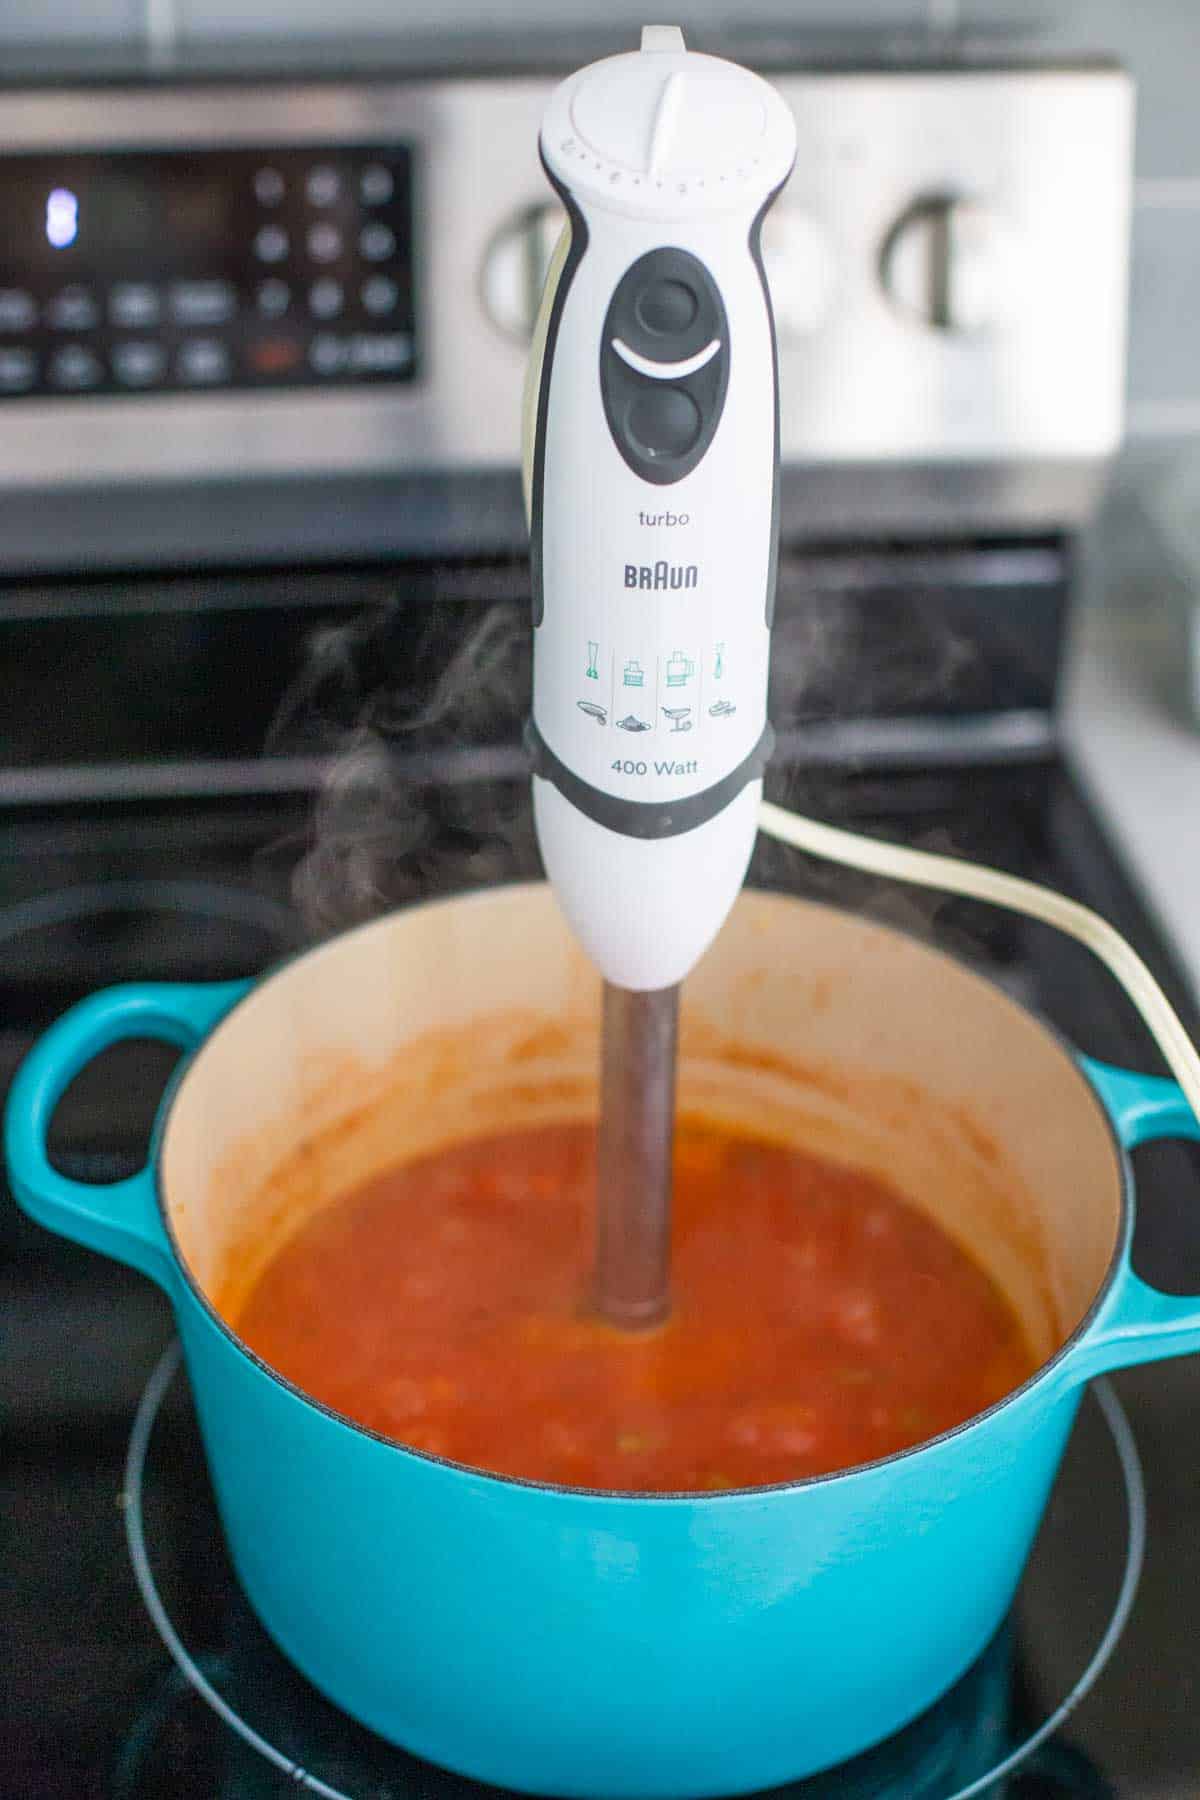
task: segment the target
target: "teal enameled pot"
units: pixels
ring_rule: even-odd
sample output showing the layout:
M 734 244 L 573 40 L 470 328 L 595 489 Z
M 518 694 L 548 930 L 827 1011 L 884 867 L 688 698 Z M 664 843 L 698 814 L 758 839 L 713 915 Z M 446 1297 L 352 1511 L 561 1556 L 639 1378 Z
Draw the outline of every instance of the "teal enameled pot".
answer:
M 392 1162 L 504 1124 L 586 1115 L 595 1108 L 597 987 L 543 886 L 527 886 L 437 903 L 378 921 L 310 952 L 253 987 L 136 985 L 99 993 L 64 1016 L 33 1050 L 10 1091 L 5 1128 L 10 1182 L 21 1204 L 42 1223 L 142 1269 L 167 1291 L 175 1310 L 225 1531 L 242 1584 L 267 1629 L 304 1673 L 346 1711 L 413 1751 L 482 1780 L 548 1795 L 674 1797 L 730 1794 L 784 1782 L 851 1756 L 921 1712 L 980 1654 L 1010 1605 L 1086 1382 L 1103 1369 L 1192 1350 L 1200 1343 L 1200 1302 L 1151 1291 L 1129 1267 L 1133 1190 L 1126 1151 L 1150 1137 L 1199 1134 L 1175 1086 L 1085 1062 L 993 986 L 917 941 L 822 906 L 748 892 L 686 990 L 681 1103 L 883 1172 L 987 1265 L 1019 1311 L 1042 1365 L 1026 1385 L 958 1430 L 880 1463 L 775 1488 L 683 1497 L 588 1493 L 488 1476 L 379 1438 L 313 1402 L 252 1356 L 226 1321 L 272 1248 L 323 1199 Z M 51 1168 L 45 1138 L 56 1103 L 76 1071 L 109 1045 L 128 1037 L 163 1037 L 189 1051 L 163 1103 L 146 1171 L 109 1187 L 79 1185 Z

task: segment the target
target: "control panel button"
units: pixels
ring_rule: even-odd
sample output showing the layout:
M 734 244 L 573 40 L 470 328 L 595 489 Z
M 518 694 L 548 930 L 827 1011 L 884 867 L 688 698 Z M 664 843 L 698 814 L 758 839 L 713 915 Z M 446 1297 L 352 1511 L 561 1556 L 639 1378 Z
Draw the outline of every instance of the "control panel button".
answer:
M 396 245 L 394 233 L 387 225 L 377 222 L 373 222 L 364 227 L 360 234 L 359 245 L 361 253 L 366 260 L 374 262 L 385 261 L 393 255 Z
M 330 206 L 338 199 L 341 189 L 341 181 L 337 170 L 331 165 L 316 165 L 309 173 L 306 182 L 306 193 L 308 201 L 315 206 Z
M 282 226 L 273 223 L 261 226 L 254 237 L 254 253 L 257 259 L 265 263 L 275 263 L 285 260 L 289 247 L 289 236 Z
M 360 197 L 365 205 L 381 205 L 390 200 L 394 191 L 394 178 L 390 169 L 385 165 L 378 163 L 372 163 L 365 166 L 361 172 L 359 185 Z
M 252 343 L 247 350 L 247 363 L 254 374 L 268 379 L 291 373 L 302 360 L 303 350 L 300 341 L 289 337 L 270 337 L 260 339 Z
M 33 296 L 24 290 L 16 288 L 0 289 L 0 332 L 21 332 L 32 328 L 36 321 L 37 312 Z
M 309 256 L 316 261 L 326 263 L 335 261 L 341 254 L 343 246 L 342 234 L 335 225 L 326 221 L 322 221 L 310 227 L 307 236 L 307 245 Z
M 184 342 L 180 347 L 177 360 L 177 370 L 181 380 L 194 385 L 210 385 L 228 380 L 231 370 L 229 351 L 224 343 L 217 339 L 195 338 Z
M 291 290 L 285 281 L 273 278 L 260 283 L 256 293 L 256 305 L 259 312 L 263 317 L 274 319 L 283 316 L 288 310 L 291 300 Z
M 264 165 L 256 171 L 253 180 L 255 198 L 264 206 L 278 205 L 283 199 L 285 188 L 283 175 L 278 169 L 270 165 Z
M 89 331 L 99 323 L 99 309 L 96 298 L 91 289 L 80 285 L 73 285 L 61 290 L 49 300 L 46 310 L 47 323 L 54 329 L 72 331 Z
M 159 291 L 152 284 L 143 282 L 122 282 L 114 285 L 109 296 L 109 316 L 113 325 L 121 328 L 144 329 L 156 325 L 160 317 L 161 303 Z
M 384 275 L 378 274 L 368 278 L 363 284 L 361 290 L 361 298 L 364 309 L 373 317 L 383 317 L 396 310 L 399 299 L 399 290 L 396 282 Z
M 0 392 L 9 394 L 25 392 L 34 386 L 37 370 L 37 362 L 33 351 L 23 346 L 0 346 Z
M 627 423 L 630 436 L 646 455 L 657 457 L 682 457 L 690 451 L 699 437 L 703 422 L 700 409 L 695 400 L 683 389 L 671 387 L 646 387 L 634 400 L 629 410 Z
M 340 283 L 332 278 L 322 278 L 313 284 L 309 291 L 308 299 L 309 309 L 313 316 L 324 320 L 336 317 L 342 310 L 344 302 L 343 290 Z
M 348 359 L 351 370 L 356 373 L 395 373 L 409 368 L 412 357 L 412 343 L 409 333 L 359 333 L 350 338 Z
M 322 333 L 314 336 L 309 348 L 309 363 L 315 373 L 322 375 L 332 375 L 340 372 L 345 368 L 348 358 L 348 346 L 344 340 L 331 334 Z
M 112 364 L 115 377 L 123 386 L 139 388 L 152 385 L 163 379 L 166 363 L 166 354 L 163 345 L 155 340 L 132 339 L 119 343 L 112 351 Z
M 188 325 L 213 325 L 223 323 L 230 319 L 236 311 L 236 292 L 229 282 L 217 278 L 174 282 L 170 290 L 170 308 L 172 316 L 177 323 Z
M 638 296 L 635 302 L 635 314 L 645 330 L 656 336 L 675 335 L 687 332 L 695 320 L 699 305 L 697 297 L 690 285 L 677 279 L 653 280 Z
M 48 369 L 48 375 L 51 385 L 62 390 L 81 391 L 96 387 L 102 382 L 104 371 L 99 357 L 85 345 L 74 344 L 64 346 L 52 355 Z

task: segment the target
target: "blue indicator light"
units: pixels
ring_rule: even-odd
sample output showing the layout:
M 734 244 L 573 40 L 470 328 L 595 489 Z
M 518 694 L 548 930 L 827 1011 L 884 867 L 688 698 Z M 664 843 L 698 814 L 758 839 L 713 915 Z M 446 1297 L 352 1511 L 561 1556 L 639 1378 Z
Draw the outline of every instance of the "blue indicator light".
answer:
M 48 195 L 46 205 L 45 231 L 48 242 L 55 248 L 64 248 L 73 244 L 77 238 L 79 205 L 77 197 L 70 189 L 56 188 Z

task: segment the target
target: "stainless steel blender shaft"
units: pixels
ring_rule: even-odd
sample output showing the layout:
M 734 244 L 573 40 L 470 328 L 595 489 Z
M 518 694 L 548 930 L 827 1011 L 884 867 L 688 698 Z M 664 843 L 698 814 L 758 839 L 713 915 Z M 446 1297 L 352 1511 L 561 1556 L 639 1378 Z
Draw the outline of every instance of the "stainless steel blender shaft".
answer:
M 599 1313 L 614 1324 L 631 1330 L 656 1325 L 669 1313 L 671 1204 L 679 986 L 651 992 L 634 992 L 605 982 L 603 993 L 601 1100 L 598 1141 L 596 1233 L 593 1299 Z

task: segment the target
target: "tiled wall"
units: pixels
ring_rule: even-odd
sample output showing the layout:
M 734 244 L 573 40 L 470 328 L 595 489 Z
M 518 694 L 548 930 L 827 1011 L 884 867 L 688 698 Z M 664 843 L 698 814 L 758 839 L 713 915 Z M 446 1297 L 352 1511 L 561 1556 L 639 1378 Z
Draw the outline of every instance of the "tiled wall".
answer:
M 1064 51 L 1092 48 L 1114 52 L 1134 72 L 1139 86 L 1128 393 L 1128 428 L 1131 439 L 1158 440 L 1200 434 L 1200 103 L 1200 8 L 1195 0 L 1066 0 L 1041 6 L 1018 0 L 1007 10 L 965 0 L 967 18 L 1011 17 L 1033 43 Z
M 1147 443 L 1200 436 L 1200 43 L 1200 0 L 919 0 L 688 0 L 677 8 L 650 8 L 698 24 L 736 19 L 820 26 L 872 25 L 983 31 L 1015 46 L 1050 53 L 1114 52 L 1138 77 L 1139 110 L 1127 428 L 1132 441 Z M 325 0 L 0 0 L 0 58 L 5 40 L 81 37 L 133 38 L 147 31 L 165 37 L 252 34 L 485 28 L 585 25 L 591 18 L 636 26 L 647 14 L 647 0 L 507 0 L 501 13 L 495 0 L 343 0 L 334 8 Z

